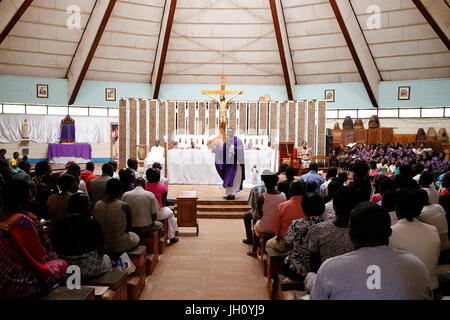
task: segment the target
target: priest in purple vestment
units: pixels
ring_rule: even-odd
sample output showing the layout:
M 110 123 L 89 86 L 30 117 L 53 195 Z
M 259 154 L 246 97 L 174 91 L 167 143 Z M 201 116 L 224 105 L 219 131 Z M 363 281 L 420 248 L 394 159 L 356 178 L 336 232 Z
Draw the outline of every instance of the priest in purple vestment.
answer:
M 245 178 L 245 170 L 244 147 L 241 139 L 234 135 L 235 133 L 234 129 L 230 128 L 227 131 L 227 138 L 221 147 L 215 147 L 215 164 L 217 171 L 223 182 L 223 187 L 226 188 L 226 200 L 234 200 L 239 191 L 242 190 L 242 185 Z

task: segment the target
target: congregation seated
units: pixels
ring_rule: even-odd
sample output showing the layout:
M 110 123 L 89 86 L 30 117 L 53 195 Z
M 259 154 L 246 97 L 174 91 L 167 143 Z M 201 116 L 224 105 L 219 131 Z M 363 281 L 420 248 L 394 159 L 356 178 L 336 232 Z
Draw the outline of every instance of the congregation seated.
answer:
M 87 162 L 86 165 L 85 170 L 81 172 L 80 179 L 85 182 L 87 191 L 89 195 L 91 192 L 91 186 L 90 181 L 98 177 L 94 174 L 95 166 L 93 162 Z
M 96 205 L 97 201 L 104 199 L 106 195 L 106 185 L 109 180 L 112 179 L 113 175 L 113 167 L 108 163 L 106 163 L 102 165 L 102 173 L 99 177 L 95 178 L 90 181 L 91 185 L 91 201 L 92 205 Z
M 392 233 L 389 239 L 389 247 L 395 249 L 404 250 L 417 256 L 428 269 L 432 285 L 431 289 L 435 289 L 439 286 L 435 270 L 439 259 L 441 242 L 439 236 L 438 230 L 434 226 L 422 222 L 417 219 L 421 212 L 424 205 L 419 194 L 419 190 L 410 188 L 397 191 L 397 195 L 395 201 L 395 208 L 396 214 L 399 220 L 396 224 L 391 227 Z
M 441 185 L 443 190 L 442 190 L 440 194 L 443 195 L 449 193 L 450 193 L 450 172 L 447 172 L 442 179 Z
M 285 163 L 281 163 L 278 170 L 278 176 L 279 178 L 278 183 L 280 183 L 286 180 L 287 180 L 286 173 L 286 169 L 287 169 L 289 165 Z
M 328 189 L 327 193 L 329 193 L 323 199 L 325 204 L 325 208 L 324 213 L 323 215 L 325 219 L 333 219 L 335 216 L 334 204 L 334 200 L 333 200 L 336 194 L 340 189 L 344 188 L 344 184 L 340 178 L 336 177 L 329 184 L 327 189 Z
M 105 239 L 106 253 L 113 255 L 120 254 L 136 247 L 139 243 L 139 236 L 135 233 L 130 231 L 132 226 L 131 223 L 131 210 L 129 205 L 125 202 L 121 200 L 122 194 L 122 185 L 119 180 L 111 178 L 106 182 L 106 196 L 95 204 L 93 211 L 93 218 L 98 221 L 101 227 Z
M 330 166 L 327 171 L 326 176 L 326 180 L 320 187 L 320 195 L 323 199 L 324 198 L 328 195 L 328 186 L 334 178 L 336 178 L 338 173 L 338 169 L 336 167 L 332 166 Z
M 306 192 L 312 193 L 316 193 L 317 189 L 317 183 L 314 181 L 310 181 L 306 183 Z
M 157 200 L 159 205 L 159 209 L 157 212 L 157 220 L 161 221 L 167 219 L 168 219 L 168 237 L 171 243 L 175 243 L 178 242 L 178 238 L 176 238 L 176 234 L 178 230 L 178 226 L 177 221 L 174 215 L 172 210 L 165 205 L 167 197 L 168 190 L 167 186 L 160 182 L 160 174 L 158 170 L 152 168 L 148 168 L 146 172 L 147 182 L 145 188 L 145 190 L 153 193 Z
M 66 173 L 73 174 L 74 176 L 77 180 L 79 187 L 79 192 L 81 192 L 88 196 L 89 195 L 85 181 L 80 178 L 81 174 L 81 170 L 80 166 L 76 163 L 75 162 L 71 162 L 67 167 L 67 169 Z
M 163 169 L 162 165 L 158 162 L 154 162 L 156 163 L 153 163 L 152 168 L 157 170 L 159 171 L 161 176 L 160 181 L 162 183 L 168 187 L 169 181 L 168 183 L 168 179 L 162 174 L 162 169 Z
M 292 221 L 306 217 L 301 206 L 302 199 L 305 193 L 305 188 L 303 182 L 299 180 L 295 180 L 290 183 L 289 188 L 290 199 L 282 203 L 278 204 L 273 224 L 273 232 L 275 237 L 267 241 L 266 246 L 267 248 L 271 248 L 283 253 L 288 251 L 284 243 L 284 237 Z
M 18 299 L 31 298 L 49 291 L 57 283 L 65 279 L 65 274 L 67 267 L 66 261 L 57 259 L 46 250 L 40 241 L 38 227 L 34 221 L 22 212 L 26 207 L 30 197 L 30 184 L 22 180 L 9 180 L 1 191 L 2 206 L 0 210 L 0 271 L 0 299 Z
M 163 224 L 156 220 L 159 207 L 158 201 L 153 193 L 145 190 L 145 180 L 141 178 L 136 179 L 134 189 L 123 194 L 122 199 L 124 201 L 130 206 L 132 218 L 132 226 L 131 230 L 141 237 L 149 236 L 154 232 L 163 228 Z
M 311 227 L 317 224 L 325 221 L 323 214 L 325 207 L 323 200 L 317 193 L 306 193 L 303 197 L 301 204 L 304 213 L 306 217 L 292 221 L 284 237 L 285 246 L 290 250 L 289 254 L 284 260 L 279 273 L 298 281 L 303 281 L 310 270 L 309 254 L 307 234 Z M 275 282 L 273 287 L 276 287 Z
M 246 235 L 246 239 L 243 239 L 243 243 L 248 244 L 253 244 L 253 238 L 252 221 L 254 225 L 259 218 L 260 218 L 258 213 L 257 206 L 257 200 L 262 194 L 266 192 L 266 188 L 264 184 L 260 184 L 252 187 L 249 193 L 248 204 L 251 208 L 250 210 L 243 215 L 244 224 Z
M 368 202 L 362 202 L 351 212 L 349 232 L 354 247 L 354 251 L 328 259 L 322 264 L 317 274 L 317 278 L 311 292 L 310 300 L 428 300 L 432 298 L 431 283 L 428 270 L 418 257 L 405 251 L 389 248 L 389 238 L 392 232 L 390 225 L 390 218 L 388 213 L 378 205 Z M 374 276 L 373 281 L 367 281 L 370 275 Z M 376 280 L 376 275 L 382 278 L 381 282 Z
M 260 238 L 263 233 L 267 233 L 272 234 L 273 232 L 274 219 L 278 205 L 286 200 L 286 196 L 281 192 L 276 189 L 278 178 L 277 174 L 273 173 L 269 170 L 264 170 L 261 176 L 261 178 L 264 183 L 266 190 L 257 200 L 258 219 L 254 226 L 253 235 L 253 242 L 252 249 L 246 254 L 256 258 L 257 250 L 260 244 Z
M 376 177 L 374 185 L 374 194 L 371 196 L 370 201 L 379 205 L 381 205 L 383 197 L 384 194 L 389 191 L 394 189 L 395 184 L 393 179 L 385 175 L 380 175 Z
M 14 171 L 18 171 L 18 166 L 20 162 L 19 153 L 20 152 L 14 152 L 13 155 L 14 156 L 10 159 L 9 164 L 10 169 Z
M 76 265 L 80 267 L 81 275 L 81 279 L 84 280 L 92 278 L 112 270 L 112 265 L 110 257 L 104 253 L 105 249 L 105 240 L 103 236 L 102 230 L 98 222 L 92 218 L 90 208 L 90 202 L 88 196 L 80 193 L 75 193 L 70 198 L 68 204 L 68 215 L 55 223 L 52 234 L 52 243 L 56 252 L 60 258 L 66 261 L 70 265 Z
M 307 174 L 303 174 L 300 179 L 307 185 L 310 182 L 315 182 L 316 184 L 316 188 L 314 192 L 319 195 L 320 193 L 320 188 L 324 181 L 323 177 L 316 171 L 318 171 L 318 167 L 317 163 L 313 162 L 309 164 L 309 171 Z
M 353 179 L 349 185 L 360 190 L 362 193 L 363 201 L 369 201 L 371 197 L 372 193 L 372 185 L 370 181 L 369 171 L 369 167 L 365 161 L 358 161 L 351 166 L 351 171 L 353 175 Z
M 19 170 L 20 171 L 15 172 L 12 177 L 14 179 L 20 179 L 28 181 L 32 180 L 31 179 L 30 173 L 31 169 L 31 166 L 29 162 L 27 161 L 21 161 L 18 166 Z
M 285 195 L 287 200 L 291 199 L 290 198 L 289 192 L 289 187 L 292 181 L 294 181 L 296 173 L 297 170 L 293 167 L 292 166 L 288 166 L 285 171 L 285 174 L 286 180 L 283 181 L 278 183 L 277 187 L 279 191 L 283 192 Z
M 121 182 L 122 188 L 123 193 L 130 191 L 134 189 L 134 183 L 137 178 L 135 176 L 135 172 L 128 168 L 124 168 L 119 171 L 119 181 Z
M 52 223 L 53 224 L 57 222 L 63 218 L 68 215 L 68 203 L 71 196 L 79 190 L 79 187 L 76 179 L 73 175 L 69 174 L 64 174 L 58 178 L 57 183 L 61 193 L 53 194 L 48 198 L 47 203 L 47 210 L 48 216 Z
M 7 150 L 3 148 L 1 149 L 0 150 L 0 160 L 6 160 L 5 154 L 6 156 Z
M 117 172 L 118 168 L 118 165 L 116 161 L 111 160 L 111 161 L 108 162 L 109 166 L 110 164 L 113 170 L 113 175 L 112 177 L 116 179 L 119 179 L 119 176 Z

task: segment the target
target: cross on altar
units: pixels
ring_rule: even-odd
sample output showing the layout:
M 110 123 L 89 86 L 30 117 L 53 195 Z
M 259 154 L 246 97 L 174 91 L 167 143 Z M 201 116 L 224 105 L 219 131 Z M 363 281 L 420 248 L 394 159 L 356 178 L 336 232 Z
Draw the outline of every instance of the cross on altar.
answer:
M 227 120 L 226 111 L 226 107 L 229 102 L 236 97 L 244 93 L 244 91 L 229 90 L 225 90 L 226 79 L 224 75 L 221 78 L 221 90 L 202 90 L 201 94 L 205 94 L 218 103 L 220 107 L 219 112 L 220 130 L 221 134 L 225 134 Z M 234 95 L 227 99 L 226 100 L 226 95 Z M 219 99 L 211 95 L 220 95 Z

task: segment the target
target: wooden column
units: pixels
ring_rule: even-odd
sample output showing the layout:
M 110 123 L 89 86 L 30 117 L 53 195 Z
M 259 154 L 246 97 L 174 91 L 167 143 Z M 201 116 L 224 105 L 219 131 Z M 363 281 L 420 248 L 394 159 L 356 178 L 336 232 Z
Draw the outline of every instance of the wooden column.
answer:
M 231 128 L 237 129 L 237 113 L 236 115 L 237 109 L 237 103 L 234 101 L 232 101 L 229 105 L 230 110 L 229 114 L 230 112 L 228 127 Z
M 165 134 L 166 136 L 166 111 L 167 101 L 160 101 L 159 108 L 159 139 L 162 146 L 164 139 Z
M 295 130 L 295 116 L 296 112 L 295 107 L 295 101 L 290 101 L 288 102 L 289 110 L 289 117 L 288 121 L 289 125 L 288 132 L 288 141 L 293 142 L 295 142 L 296 131 Z
M 185 118 L 186 118 L 185 114 L 186 108 L 186 102 L 182 101 L 178 102 L 177 103 L 178 111 L 178 115 L 177 120 L 178 118 L 177 124 L 178 122 L 178 128 L 177 133 L 180 134 L 185 134 L 187 133 L 185 129 L 186 127 Z
M 277 119 L 277 113 L 278 103 L 276 102 L 271 102 L 269 103 L 270 111 L 270 135 L 271 143 L 272 143 L 276 142 L 272 139 L 276 139 L 276 138 L 278 134 Z
M 286 142 L 286 102 L 280 102 L 279 108 L 280 106 L 279 120 L 279 141 L 282 142 Z
M 250 102 L 249 105 L 249 134 L 257 134 L 257 102 Z
M 216 113 L 217 103 L 215 102 L 209 102 L 209 135 L 214 135 L 215 133 L 216 123 Z
M 172 147 L 174 141 L 175 129 L 175 106 L 176 102 L 174 101 L 169 101 L 168 104 L 168 128 L 167 132 L 168 132 L 169 147 Z
M 195 133 L 195 116 L 196 102 L 194 101 L 189 101 L 188 104 L 188 132 L 190 135 L 194 135 Z
M 200 101 L 199 104 L 199 132 L 201 135 L 205 135 L 206 133 L 206 102 L 204 101 Z
M 306 105 L 305 101 L 298 101 L 297 107 L 298 113 L 298 121 L 297 136 L 298 146 L 300 146 L 305 139 L 305 123 Z
M 326 144 L 326 135 L 325 131 L 326 121 L 326 102 L 323 100 L 319 100 L 318 105 L 318 138 L 317 136 L 318 142 L 318 146 L 317 155 L 320 156 L 326 156 L 325 146 Z
M 246 134 L 247 124 L 247 103 L 245 102 L 239 102 L 239 134 Z
M 258 134 L 263 135 L 267 134 L 267 113 L 268 103 L 266 102 L 260 102 L 259 105 L 259 129 Z
M 146 111 L 147 100 L 143 99 L 140 99 L 139 102 L 139 141 L 138 145 L 146 145 L 147 132 Z M 148 145 L 147 148 L 148 150 Z
M 126 167 L 126 163 L 127 161 L 126 157 L 127 141 L 126 137 L 127 131 L 126 133 L 127 111 L 127 103 L 126 99 L 120 99 L 119 102 L 119 167 Z
M 135 99 L 130 99 L 130 134 L 129 132 L 130 138 L 130 154 L 129 152 L 130 158 L 136 159 L 137 157 L 137 133 L 136 129 L 137 119 L 137 100 Z
M 313 155 L 315 155 L 315 108 L 316 101 L 314 100 L 309 100 L 308 103 L 308 139 L 307 144 L 308 142 L 308 147 L 312 149 Z
M 149 113 L 150 124 L 149 125 L 149 140 L 150 150 L 152 146 L 154 146 L 156 138 L 156 119 L 157 115 L 156 114 L 157 100 L 150 100 Z

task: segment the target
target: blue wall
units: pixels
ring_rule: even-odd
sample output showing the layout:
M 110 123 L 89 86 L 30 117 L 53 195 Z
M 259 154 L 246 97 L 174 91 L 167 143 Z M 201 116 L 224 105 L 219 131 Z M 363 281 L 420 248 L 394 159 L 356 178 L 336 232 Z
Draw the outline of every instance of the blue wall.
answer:
M 450 78 L 446 79 L 440 79 L 405 81 L 392 81 L 379 83 L 379 107 L 393 107 L 450 106 Z M 36 104 L 46 104 L 67 105 L 68 97 L 67 79 L 21 77 L 0 75 L 0 102 Z M 84 81 L 74 105 L 101 106 L 118 106 L 118 98 L 123 97 L 151 98 L 151 84 L 92 81 Z M 335 102 L 326 104 L 328 108 L 371 108 L 371 103 L 362 83 L 343 83 L 339 84 L 324 84 L 295 86 L 295 99 L 323 99 L 325 89 L 335 89 Z M 160 99 L 175 100 L 199 100 L 208 98 L 201 94 L 201 90 L 210 89 L 218 89 L 219 85 L 181 85 L 167 84 L 161 86 Z M 287 96 L 285 86 L 281 85 L 270 86 L 266 85 L 230 85 L 228 89 L 245 90 L 245 95 L 238 98 L 240 100 L 254 101 L 268 93 L 274 101 L 286 100 Z M 36 84 L 49 84 L 49 99 L 38 99 L 36 96 Z M 407 101 L 399 101 L 397 98 L 399 86 L 411 86 L 411 99 Z M 117 88 L 117 101 L 113 102 L 105 101 L 105 88 Z

